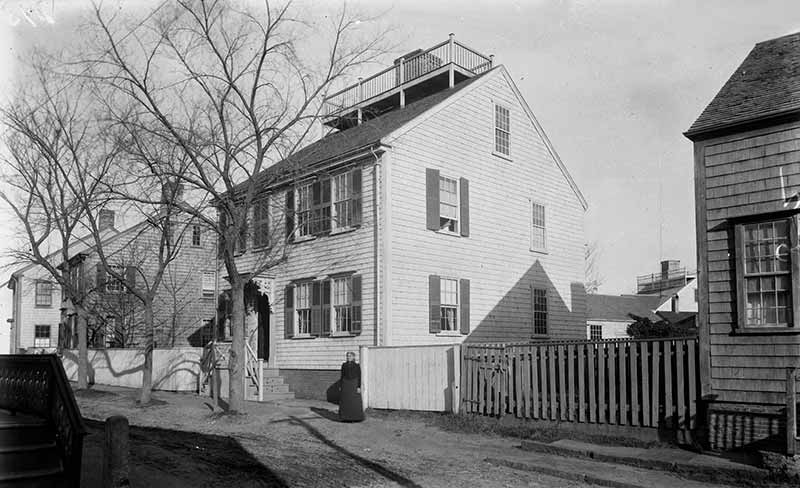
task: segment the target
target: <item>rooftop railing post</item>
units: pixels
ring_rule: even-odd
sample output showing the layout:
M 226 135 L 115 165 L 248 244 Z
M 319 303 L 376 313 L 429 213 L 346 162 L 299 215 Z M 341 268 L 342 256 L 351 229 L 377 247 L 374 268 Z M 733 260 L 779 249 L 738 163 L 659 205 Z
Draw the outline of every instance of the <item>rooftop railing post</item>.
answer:
M 449 36 L 449 86 L 451 89 L 454 85 L 454 65 L 455 61 L 454 57 L 455 53 L 454 48 L 455 48 L 454 43 L 454 33 L 450 33 Z
M 363 78 L 359 76 L 358 81 L 358 103 L 359 103 L 357 111 L 358 125 L 362 124 L 362 109 L 361 104 L 363 101 L 363 84 L 362 86 Z
M 490 54 L 489 57 L 489 62 L 490 70 L 494 65 L 494 54 Z
M 400 106 L 401 108 L 405 106 L 405 93 L 403 87 L 405 80 L 404 71 L 405 73 L 404 63 L 405 65 L 405 58 L 401 57 L 399 61 L 398 69 L 399 69 L 399 78 L 400 94 L 399 92 L 400 98 Z

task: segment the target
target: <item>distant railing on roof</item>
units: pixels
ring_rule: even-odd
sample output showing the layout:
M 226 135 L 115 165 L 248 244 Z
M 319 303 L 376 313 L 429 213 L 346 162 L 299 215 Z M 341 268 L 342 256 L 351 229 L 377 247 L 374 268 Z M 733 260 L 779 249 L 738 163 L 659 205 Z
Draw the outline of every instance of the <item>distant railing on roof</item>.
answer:
M 685 285 L 688 279 L 692 274 L 686 268 L 672 269 L 665 273 L 664 272 L 641 275 L 637 277 L 637 293 L 653 293 L 672 288 Z
M 451 34 L 451 38 L 426 50 L 414 54 L 407 59 L 401 58 L 392 66 L 379 72 L 327 97 L 323 103 L 323 115 L 328 118 L 355 106 L 359 103 L 390 91 L 436 70 L 451 63 L 476 75 L 492 69 L 493 56 L 485 56 L 455 40 Z

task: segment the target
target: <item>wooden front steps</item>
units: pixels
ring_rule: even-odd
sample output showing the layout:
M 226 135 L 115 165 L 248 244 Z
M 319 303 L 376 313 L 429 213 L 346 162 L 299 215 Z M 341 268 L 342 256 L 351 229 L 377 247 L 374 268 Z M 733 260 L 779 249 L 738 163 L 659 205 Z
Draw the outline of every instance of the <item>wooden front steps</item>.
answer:
M 295 399 L 295 394 L 289 390 L 289 385 L 285 384 L 284 378 L 280 376 L 278 368 L 267 368 L 266 365 L 263 369 L 263 393 L 262 397 L 264 402 L 286 399 Z M 245 394 L 247 400 L 254 401 L 258 401 L 258 391 L 255 383 L 249 380 Z
M 43 419 L 33 416 L 20 414 L 14 415 L 0 410 L 0 488 L 20 487 L 45 488 L 66 486 L 61 458 L 56 446 L 54 432 L 51 426 Z

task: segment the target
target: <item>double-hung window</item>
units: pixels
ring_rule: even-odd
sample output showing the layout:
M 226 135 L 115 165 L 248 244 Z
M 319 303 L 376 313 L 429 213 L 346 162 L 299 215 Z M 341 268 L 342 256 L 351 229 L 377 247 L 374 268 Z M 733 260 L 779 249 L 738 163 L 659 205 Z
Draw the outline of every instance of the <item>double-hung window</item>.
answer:
M 197 224 L 193 224 L 195 225 L 192 225 L 192 246 L 195 247 L 200 247 L 201 245 L 201 226 Z
M 213 271 L 204 271 L 202 274 L 202 296 L 208 298 L 213 298 L 215 294 L 216 284 L 216 273 Z
M 440 278 L 440 297 L 441 319 L 441 331 L 458 331 L 458 312 L 459 308 L 458 293 L 458 280 L 449 278 Z
M 47 281 L 37 281 L 35 285 L 35 307 L 52 307 L 52 294 L 53 286 L 51 282 Z
M 454 233 L 458 233 L 459 225 L 459 185 L 458 180 L 440 175 L 439 180 L 439 199 L 440 229 Z
M 352 203 L 351 196 L 351 182 L 350 173 L 341 173 L 332 177 L 333 193 L 333 228 L 336 229 L 346 228 L 352 226 L 352 214 L 351 207 Z
M 546 236 L 545 213 L 545 206 L 535 202 L 531 202 L 531 240 L 530 249 L 533 251 L 546 251 Z
M 254 203 L 253 208 L 253 247 L 257 248 L 269 246 L 269 204 L 267 198 Z
M 297 236 L 302 237 L 312 235 L 312 184 L 308 184 L 297 187 L 296 203 L 296 216 Z
M 51 325 L 35 325 L 34 334 L 34 347 L 51 347 Z
M 297 321 L 297 335 L 309 335 L 311 332 L 311 308 L 312 282 L 304 282 L 302 283 L 298 283 L 295 288 L 295 306 Z
M 351 276 L 333 278 L 331 288 L 333 308 L 333 324 L 336 332 L 352 332 L 351 283 Z
M 106 292 L 111 293 L 120 293 L 126 290 L 122 281 L 114 277 L 111 273 L 106 273 L 106 282 L 105 284 Z M 122 266 L 112 266 L 112 271 L 118 275 L 123 275 L 124 277 L 126 267 Z
M 495 112 L 494 116 L 495 124 L 495 137 L 494 152 L 507 156 L 510 156 L 510 113 L 509 109 L 498 104 L 494 104 Z
M 589 324 L 589 340 L 602 340 L 602 325 L 598 324 Z
M 798 278 L 792 276 L 791 256 L 790 249 L 796 245 L 796 226 L 793 219 L 782 219 L 736 225 L 737 254 L 742 257 L 737 262 L 737 271 L 739 325 L 746 328 L 781 328 L 793 325 L 793 305 L 792 282 Z
M 533 321 L 533 331 L 534 335 L 546 335 L 547 333 L 548 306 L 547 301 L 547 289 L 533 288 L 532 299 Z

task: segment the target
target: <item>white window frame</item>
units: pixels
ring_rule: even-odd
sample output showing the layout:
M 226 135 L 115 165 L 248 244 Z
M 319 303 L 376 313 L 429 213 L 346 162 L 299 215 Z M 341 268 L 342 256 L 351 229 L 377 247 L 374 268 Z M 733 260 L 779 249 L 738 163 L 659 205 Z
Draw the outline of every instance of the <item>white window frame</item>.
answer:
M 440 279 L 440 332 L 447 333 L 458 332 L 460 325 L 460 285 L 458 279 L 451 277 L 442 276 Z M 450 283 L 453 288 L 452 294 L 454 298 L 455 303 L 445 300 L 446 288 L 446 283 Z
M 603 333 L 603 328 L 602 324 L 588 324 L 588 340 L 602 340 L 603 338 L 602 331 Z M 598 330 L 599 330 L 599 337 L 593 337 Z
M 352 306 L 352 275 L 333 277 L 330 280 L 330 295 L 331 331 L 334 333 L 351 334 L 353 317 Z M 336 287 L 343 287 L 338 289 Z
M 52 326 L 45 324 L 36 324 L 34 327 L 34 347 L 39 348 L 47 348 L 51 347 L 52 343 Z M 39 328 L 47 327 L 47 336 L 38 336 Z M 42 341 L 46 338 L 46 344 Z
M 300 238 L 313 237 L 312 228 L 313 228 L 312 221 L 314 217 L 313 212 L 313 182 L 299 184 L 295 190 L 295 207 L 294 211 L 296 231 L 296 236 Z M 300 205 L 305 202 L 305 207 Z
M 352 195 L 351 180 L 352 176 L 351 171 L 347 171 L 335 174 L 331 178 L 331 210 L 332 230 L 348 229 L 352 227 L 352 214 L 351 210 L 352 200 Z M 340 213 L 344 213 L 344 218 L 340 219 Z
M 530 251 L 537 252 L 546 253 L 548 240 L 547 237 L 547 207 L 544 203 L 531 199 L 529 200 L 530 216 Z M 543 244 L 540 248 L 534 241 L 534 235 L 537 230 L 541 230 Z M 541 207 L 542 219 L 541 225 L 537 224 L 536 213 L 537 207 Z
M 533 336 L 547 336 L 549 329 L 549 310 L 547 289 L 534 287 L 532 291 L 532 314 Z M 536 301 L 543 297 L 544 299 L 544 310 L 538 309 L 536 307 L 542 304 Z M 539 314 L 544 314 L 543 319 L 544 332 L 540 328 L 542 318 Z
M 39 280 L 35 282 L 35 307 L 40 308 L 47 308 L 52 307 L 53 303 L 53 289 L 54 287 L 52 282 L 45 280 Z M 40 287 L 46 285 L 49 287 L 49 294 L 40 293 Z M 40 298 L 44 298 L 47 297 L 46 303 L 42 302 L 40 304 Z
M 114 344 L 116 337 L 116 332 L 117 318 L 114 316 L 107 316 L 105 322 L 104 329 L 104 348 L 110 348 Z
M 126 289 L 122 281 L 117 279 L 113 276 L 107 271 L 106 272 L 105 290 L 107 293 L 116 294 L 123 293 Z M 111 266 L 118 274 L 125 275 L 125 267 L 118 265 Z
M 193 224 L 192 229 L 192 240 L 191 242 L 193 247 L 201 247 L 202 241 L 202 230 L 200 224 Z
M 461 225 L 461 221 L 460 217 L 461 207 L 460 179 L 456 177 L 452 177 L 448 175 L 440 173 L 439 176 L 439 228 L 439 232 L 455 235 L 460 235 Z M 455 209 L 455 219 L 442 215 L 442 205 L 453 206 L 453 204 L 447 203 L 443 203 L 442 194 L 443 196 L 442 185 L 443 180 L 453 181 L 455 184 L 455 190 L 456 200 L 454 205 Z M 447 228 L 442 225 L 442 219 L 453 220 L 455 224 L 452 230 Z
M 511 109 L 506 105 L 497 102 L 493 102 L 492 105 L 493 130 L 492 135 L 492 153 L 504 158 L 510 159 L 511 119 Z M 502 128 L 498 123 L 498 109 L 505 110 L 508 120 L 507 128 Z M 506 152 L 504 152 L 498 148 L 499 133 L 503 133 L 507 136 L 506 143 Z
M 212 271 L 203 271 L 201 275 L 201 295 L 206 298 L 214 297 L 216 289 L 216 272 Z M 210 278 L 210 288 L 206 286 L 208 285 L 207 278 Z
M 311 337 L 311 331 L 312 300 L 313 288 L 313 281 L 306 281 L 304 282 L 296 283 L 294 287 L 294 293 L 295 333 L 295 337 Z

